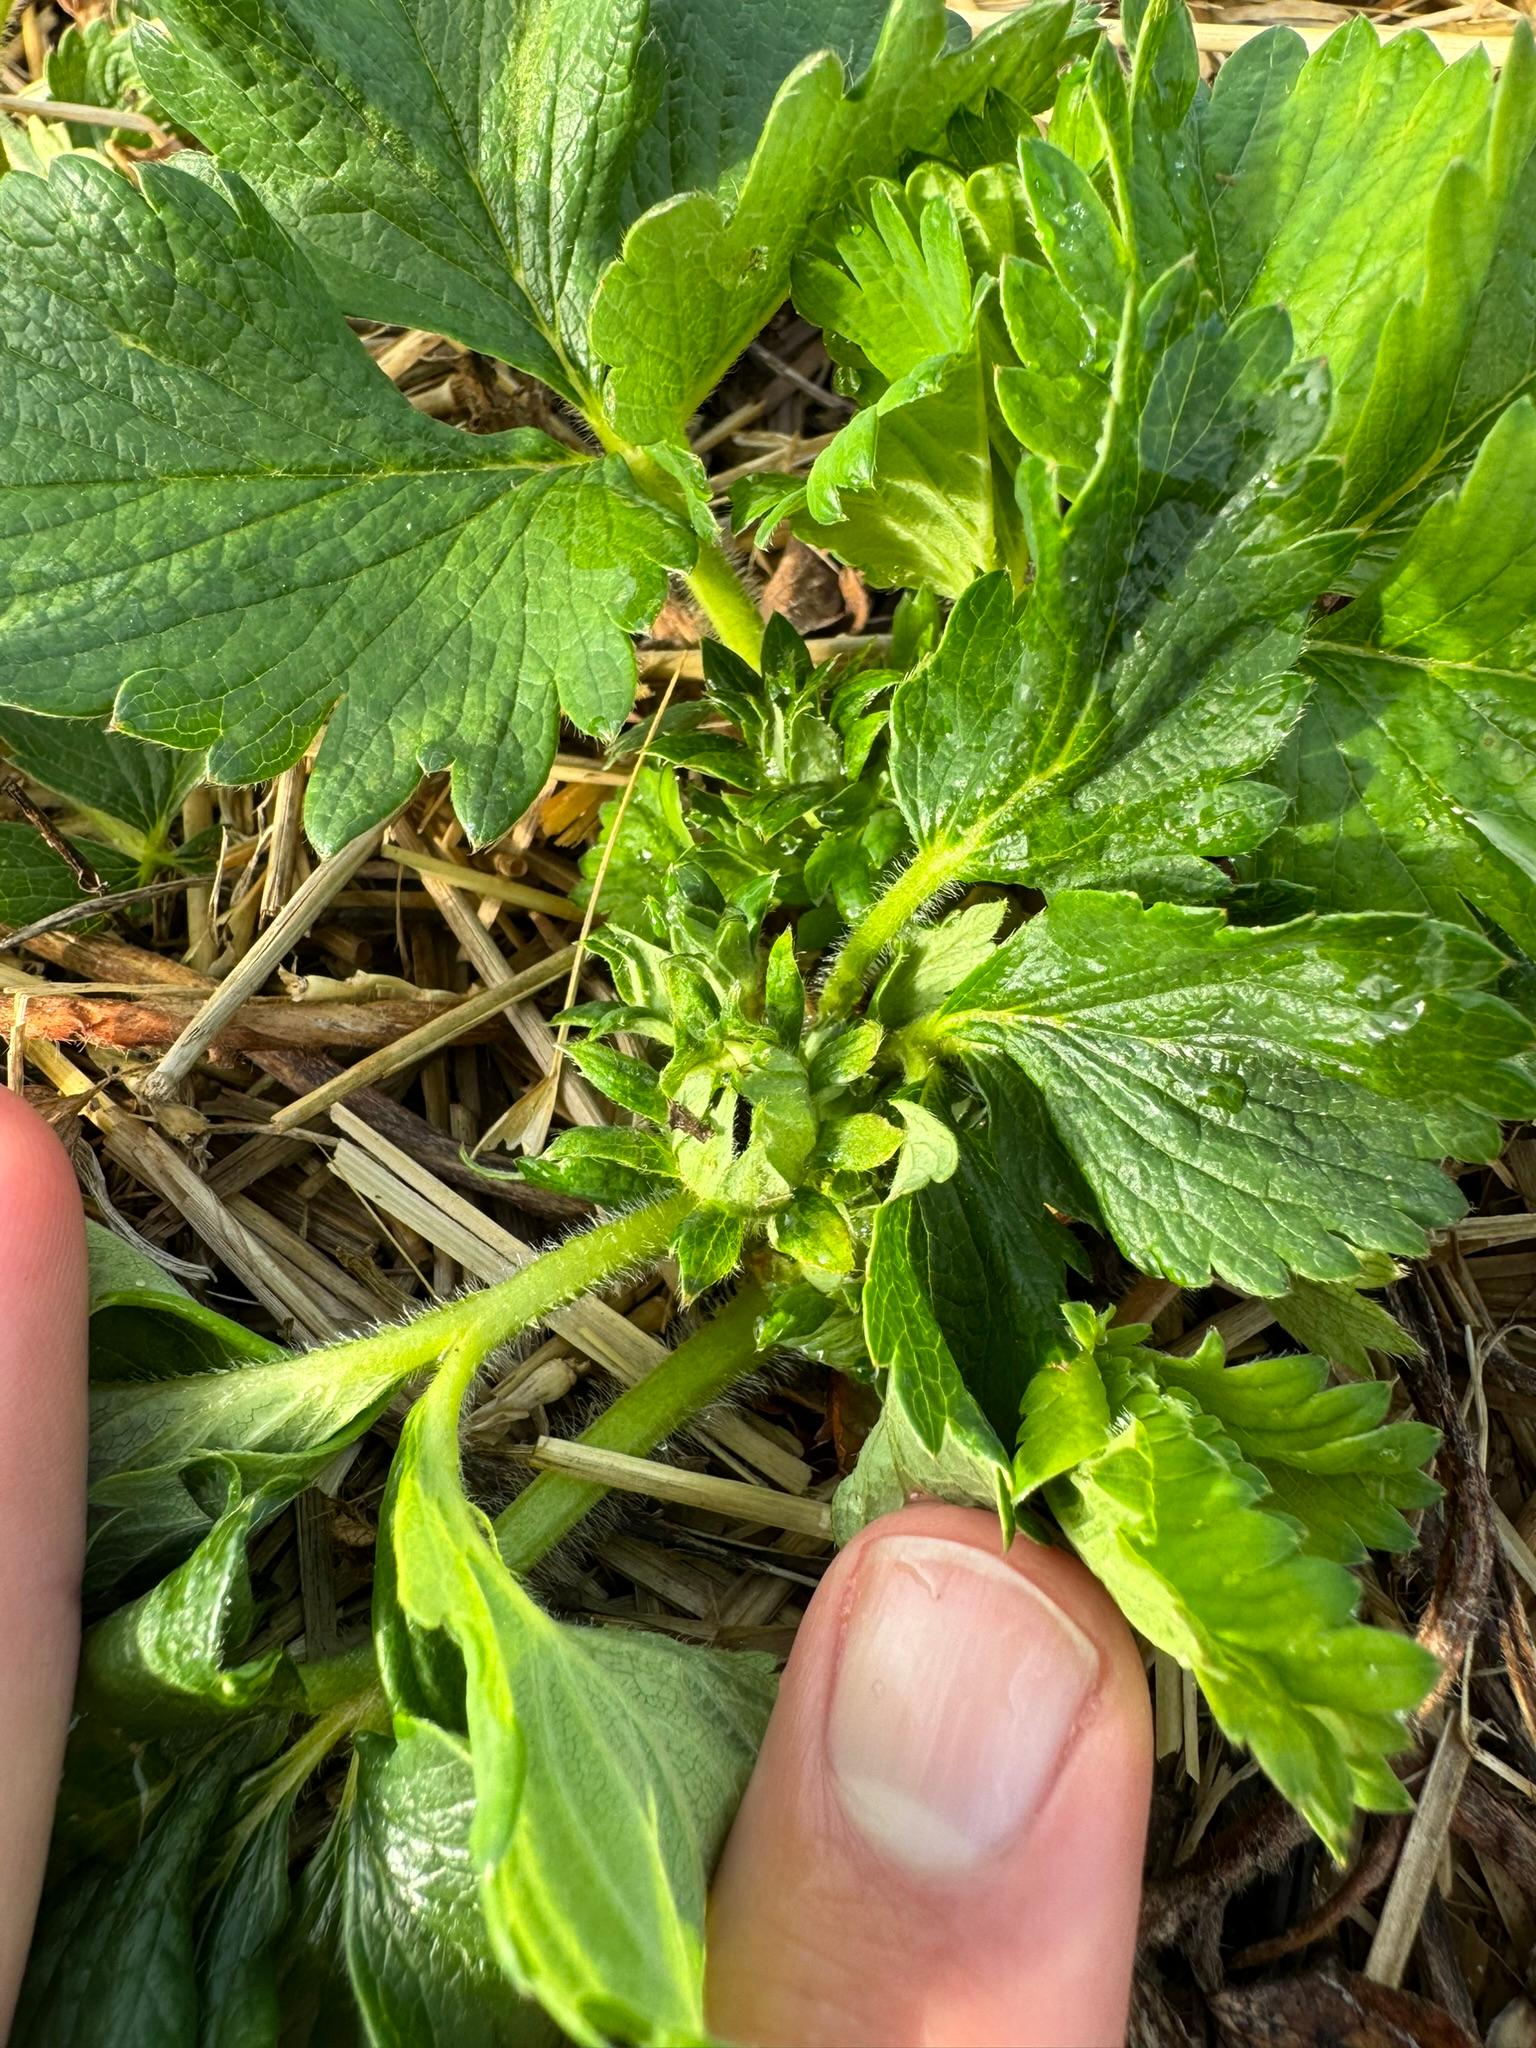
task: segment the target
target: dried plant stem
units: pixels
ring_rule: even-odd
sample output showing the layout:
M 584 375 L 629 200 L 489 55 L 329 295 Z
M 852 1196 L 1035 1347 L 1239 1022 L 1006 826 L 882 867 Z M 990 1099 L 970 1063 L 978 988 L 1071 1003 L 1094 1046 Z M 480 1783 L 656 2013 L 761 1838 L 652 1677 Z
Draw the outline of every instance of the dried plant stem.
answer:
M 287 1131 L 312 1121 L 361 1087 L 374 1085 L 462 1039 L 466 1032 L 500 1014 L 511 997 L 527 997 L 558 980 L 575 958 L 575 946 L 562 949 L 524 972 L 464 999 L 279 1110 L 269 1125 L 273 1132 Z
M 664 1465 L 642 1456 L 595 1447 L 583 1442 L 540 1436 L 531 1447 L 512 1447 L 519 1456 L 525 1453 L 538 1472 L 592 1484 L 599 1493 L 609 1490 L 627 1492 L 724 1516 L 750 1524 L 831 1540 L 831 1512 L 824 1501 L 778 1493 L 766 1487 Z
M 355 876 L 377 849 L 383 827 L 361 834 L 317 868 L 198 1012 L 143 1083 L 142 1092 L 147 1100 L 165 1100 L 173 1096 L 240 1006 L 257 993 L 300 938 L 309 932 L 333 899 Z

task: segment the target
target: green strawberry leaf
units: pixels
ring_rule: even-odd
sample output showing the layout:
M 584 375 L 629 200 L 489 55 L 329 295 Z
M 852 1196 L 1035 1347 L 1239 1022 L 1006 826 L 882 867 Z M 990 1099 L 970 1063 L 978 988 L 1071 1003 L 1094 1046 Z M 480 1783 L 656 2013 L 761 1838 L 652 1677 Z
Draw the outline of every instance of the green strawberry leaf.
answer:
M 475 1799 L 468 1844 L 492 1952 L 515 1988 L 538 2001 L 565 2037 L 598 2048 L 617 2037 L 638 2043 L 703 2043 L 703 1921 L 706 1883 L 761 1737 L 773 1692 L 766 1660 L 688 1649 L 658 1636 L 623 1635 L 560 1625 L 539 1609 L 500 1560 L 489 1524 L 468 1505 L 459 1482 L 458 1414 L 467 1375 L 449 1364 L 409 1415 L 390 1476 L 381 1532 L 391 1560 L 381 1644 L 387 1689 L 397 1719 L 440 1721 L 445 1708 L 436 1644 L 451 1644 L 463 1672 L 463 1710 Z
M 86 1226 L 89 1265 L 90 1375 L 92 1381 L 160 1379 L 282 1357 L 281 1348 L 198 1302 L 146 1252 L 88 1219 Z
M 13 765 L 34 781 L 79 807 L 94 830 L 121 852 L 149 866 L 160 864 L 169 851 L 169 830 L 186 798 L 203 779 L 204 763 L 197 753 L 149 745 L 86 720 L 50 718 L 0 710 L 0 741 Z
M 927 1028 L 932 1043 L 1013 1060 L 1039 1091 L 1052 1128 L 1092 1189 L 1108 1226 L 1133 1264 L 1198 1287 L 1216 1273 L 1243 1293 L 1278 1295 L 1291 1278 L 1354 1279 L 1358 1249 L 1411 1256 L 1424 1250 L 1426 1228 L 1452 1220 L 1464 1205 L 1439 1160 L 1496 1155 L 1499 1115 L 1524 1114 L 1530 1086 L 1517 1061 L 1527 1030 L 1514 1011 L 1480 992 L 1502 963 L 1486 942 L 1447 926 L 1394 916 L 1309 918 L 1279 927 L 1229 927 L 1217 911 L 1164 905 L 1145 910 L 1130 896 L 1065 891 L 968 978 Z
M 302 1696 L 286 1653 L 276 1647 L 233 1667 L 227 1657 L 240 1649 L 251 1633 L 254 1611 L 247 1560 L 247 1543 L 262 1503 L 256 1494 L 240 1500 L 234 1484 L 224 1510 L 192 1555 L 150 1590 L 86 1631 L 82 1648 L 79 1705 L 127 1729 L 153 1735 L 184 1721 L 206 1720 L 298 1705 Z
M 425 766 L 451 766 L 458 810 L 475 839 L 495 839 L 537 794 L 551 761 L 561 711 L 589 732 L 613 731 L 629 711 L 636 673 L 628 634 L 648 620 L 666 595 L 662 563 L 692 560 L 693 538 L 635 493 L 617 459 L 589 462 L 536 432 L 470 437 L 416 413 L 373 367 L 303 257 L 243 187 L 174 167 L 146 166 L 140 193 L 102 165 L 69 159 L 45 182 L 19 176 L 0 183 L 0 236 L 6 269 L 5 411 L 15 437 L 0 512 L 11 572 L 4 693 L 38 710 L 93 715 L 115 706 L 116 723 L 142 737 L 207 751 L 214 780 L 247 781 L 287 765 L 331 715 L 311 787 L 309 826 L 322 847 L 339 844 L 404 801 Z M 60 342 L 38 356 L 35 336 L 46 331 Z M 39 423 L 70 419 L 67 439 Z
M 70 865 L 47 845 L 30 823 L 0 823 L 0 923 L 17 929 L 88 901 Z M 85 838 L 70 839 L 74 851 L 92 867 L 110 890 L 131 888 L 141 879 L 136 863 L 115 849 Z
M 1295 1280 L 1285 1294 L 1271 1302 L 1277 1322 L 1307 1350 L 1327 1359 L 1345 1378 L 1366 1379 L 1375 1376 L 1371 1352 L 1394 1358 L 1414 1356 L 1418 1346 L 1387 1309 L 1361 1291 L 1387 1286 L 1402 1273 L 1391 1259 L 1378 1255 L 1361 1259 L 1361 1271 L 1354 1280 L 1327 1282 Z
M 1116 372 L 1116 409 L 1092 479 L 1063 518 L 1050 491 L 1034 505 L 1035 583 L 1018 599 L 1000 575 L 975 584 L 957 605 L 937 654 L 895 692 L 891 779 L 927 878 L 993 878 L 1053 887 L 1125 880 L 1163 894 L 1215 894 L 1223 880 L 1197 856 L 1242 851 L 1263 841 L 1281 814 L 1277 791 L 1247 778 L 1273 754 L 1299 713 L 1304 687 L 1295 672 L 1305 611 L 1351 544 L 1327 532 L 1331 478 L 1304 459 L 1326 423 L 1326 386 L 1316 373 L 1290 374 L 1291 339 L 1283 314 L 1269 310 L 1229 328 L 1197 303 L 1188 271 L 1176 271 L 1153 290 L 1127 329 Z
M 787 78 L 768 112 L 751 158 L 725 193 L 696 192 L 664 201 L 630 227 L 619 260 L 604 274 L 593 309 L 591 334 L 595 352 L 612 367 L 605 395 L 610 417 L 620 433 L 637 442 L 676 439 L 694 409 L 785 296 L 793 259 L 804 248 L 811 222 L 851 197 L 860 179 L 891 172 L 903 154 L 937 142 L 954 112 L 996 89 L 1027 107 L 1043 103 L 1072 44 L 1075 16 L 1069 0 L 1041 0 L 965 45 L 950 47 L 949 23 L 939 0 L 894 0 L 870 63 L 855 85 L 832 50 L 807 59 Z
M 1101 1448 L 1047 1487 L 1047 1499 L 1070 1540 L 1136 1627 L 1193 1671 L 1224 1734 L 1251 1749 L 1266 1772 L 1341 1860 L 1348 1846 L 1355 1808 L 1399 1812 L 1411 1803 L 1388 1761 L 1405 1743 L 1405 1716 L 1420 1704 L 1437 1674 L 1433 1657 L 1410 1639 L 1357 1622 L 1358 1585 L 1341 1565 L 1304 1551 L 1296 1522 L 1266 1506 L 1267 1483 L 1220 1421 L 1204 1413 L 1184 1387 L 1160 1381 L 1166 1361 L 1135 1348 L 1133 1329 L 1097 1351 L 1106 1403 L 1117 1422 Z M 1267 1362 L 1285 1372 L 1299 1368 L 1288 1360 Z M 1345 1442 L 1358 1414 L 1344 1419 Z M 1315 1396 L 1314 1415 L 1332 1398 Z M 1175 1362 L 1189 1376 L 1193 1362 Z
M 357 1737 L 355 1790 L 346 1838 L 345 1940 L 348 1976 L 370 2040 L 419 2044 L 428 2048 L 552 2048 L 557 2036 L 536 2007 L 517 1996 L 490 1952 L 469 1841 L 475 1810 L 474 1776 L 463 1742 L 432 1724 L 402 1715 L 396 1721 L 394 1742 L 370 1733 Z
M 1536 482 L 1536 406 L 1524 398 L 1499 417 L 1459 493 L 1431 503 L 1389 570 L 1349 606 L 1316 622 L 1306 665 L 1315 682 L 1305 718 L 1272 771 L 1293 799 L 1291 811 L 1274 841 L 1255 858 L 1254 872 L 1304 883 L 1323 908 L 1413 909 L 1476 926 L 1479 915 L 1498 925 L 1529 954 L 1536 953 Z
M 1219 1423 L 1241 1453 L 1268 1481 L 1274 1511 L 1287 1513 L 1300 1525 L 1303 1550 L 1347 1564 L 1359 1562 L 1371 1548 L 1397 1552 L 1411 1548 L 1416 1538 L 1402 1511 L 1430 1505 L 1442 1490 L 1421 1470 L 1440 1444 L 1439 1432 L 1418 1420 L 1385 1421 L 1392 1393 L 1387 1382 L 1371 1379 L 1330 1387 L 1327 1364 L 1315 1357 L 1287 1356 L 1227 1367 L 1219 1340 L 1209 1339 L 1192 1359 L 1157 1356 L 1155 1370 L 1164 1387 L 1182 1389 Z
M 838 1542 L 845 1542 L 865 1523 L 902 1505 L 916 1490 L 940 1499 L 998 1507 L 1006 1530 L 1011 1529 L 1011 1470 L 1001 1442 L 967 1387 L 938 1321 L 921 1260 L 915 1199 L 909 1196 L 886 1204 L 876 1212 L 866 1264 L 862 1310 L 869 1360 L 887 1373 L 881 1415 L 860 1453 L 858 1465 L 834 1498 L 833 1525 Z
M 1091 1213 L 1093 1203 L 1062 1156 L 1035 1090 L 1007 1062 L 976 1055 L 970 1063 L 985 1114 L 972 1114 L 958 1129 L 958 1162 L 953 1177 L 926 1186 L 919 1195 L 911 1234 L 912 1252 L 935 1316 L 970 1391 L 1004 1442 L 1013 1434 L 1024 1389 L 1041 1367 L 1060 1357 L 1064 1339 L 1060 1307 L 1068 1269 L 1082 1269 L 1083 1255 L 1072 1236 L 1048 1211 L 1047 1205 L 1075 1214 Z

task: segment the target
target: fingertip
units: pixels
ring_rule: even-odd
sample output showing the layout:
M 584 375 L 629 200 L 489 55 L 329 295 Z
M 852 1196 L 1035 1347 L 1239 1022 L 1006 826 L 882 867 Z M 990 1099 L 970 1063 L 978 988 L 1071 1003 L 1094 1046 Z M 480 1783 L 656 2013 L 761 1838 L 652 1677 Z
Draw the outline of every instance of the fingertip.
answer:
M 79 1590 L 84 1543 L 88 1274 L 83 1214 L 70 1160 L 53 1131 L 19 1096 L 0 1089 L 0 1638 L 26 1646 L 26 1654 L 0 1666 L 0 1721 L 8 1737 L 0 1756 L 0 1836 L 7 1842 L 7 1913 L 0 1917 L 0 2036 L 5 2028 L 29 1939 L 30 1915 L 41 1879 L 72 1691 L 79 1633 Z
M 1101 1587 L 1064 1551 L 1020 1539 L 1004 1554 L 995 1516 L 927 1503 L 871 1524 L 832 1565 L 801 1628 L 760 1762 L 717 1877 L 709 1950 L 711 2023 L 728 2039 L 758 2043 L 984 2044 L 1097 2044 L 1121 2038 L 1128 1996 L 1152 1758 L 1151 1721 L 1142 1663 L 1127 1627 Z

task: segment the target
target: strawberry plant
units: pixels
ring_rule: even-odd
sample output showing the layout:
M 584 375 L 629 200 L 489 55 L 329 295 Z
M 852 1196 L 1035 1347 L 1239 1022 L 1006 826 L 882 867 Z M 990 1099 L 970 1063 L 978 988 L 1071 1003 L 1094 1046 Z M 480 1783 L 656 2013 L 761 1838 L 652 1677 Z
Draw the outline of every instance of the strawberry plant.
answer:
M 487 1357 L 580 1294 L 670 1255 L 696 1326 L 586 1433 L 605 1449 L 645 1455 L 778 1349 L 820 1361 L 878 1390 L 880 1417 L 833 1505 L 840 1537 L 917 1491 L 996 1506 L 1005 1536 L 1070 1543 L 1338 1855 L 1356 1815 L 1409 1803 L 1392 1765 L 1437 1668 L 1414 1640 L 1359 1619 L 1354 1564 L 1411 1545 L 1436 1441 L 1370 1366 L 1408 1341 L 1370 1296 L 1463 1206 L 1444 1162 L 1492 1159 L 1502 1119 L 1530 1114 L 1536 471 L 1536 47 L 1522 28 L 1501 73 L 1356 24 L 1311 58 L 1284 32 L 1256 38 L 1206 87 L 1180 5 L 1129 8 L 1130 66 L 1062 0 L 1044 0 L 966 45 L 930 0 L 714 10 L 617 4 L 167 0 L 133 52 L 153 102 L 213 152 L 124 175 L 83 154 L 4 180 L 6 696 L 35 715 L 101 717 L 239 780 L 282 768 L 321 730 L 309 826 L 330 847 L 383 816 L 439 767 L 474 838 L 496 838 L 542 787 L 560 718 L 612 735 L 631 712 L 634 631 L 681 574 L 714 626 L 703 693 L 628 736 L 629 803 L 610 810 L 594 947 L 612 991 L 565 1014 L 570 1056 L 614 1117 L 564 1132 L 522 1172 L 599 1216 L 494 1287 L 315 1353 L 277 1353 L 99 1241 L 89 1631 L 52 1883 L 17 2034 L 21 2042 L 702 2040 L 703 1896 L 772 1696 L 763 1661 L 555 1621 L 525 1581 L 594 1503 L 591 1484 L 547 1472 L 491 1519 L 460 1468 L 459 1409 Z M 821 669 L 782 622 L 762 630 L 715 528 L 687 420 L 786 293 L 823 329 L 855 411 L 804 478 L 749 477 L 735 516 L 792 529 L 874 579 L 911 590 L 886 669 Z M 371 1644 L 327 1660 L 250 1650 L 249 1538 L 404 1394 L 409 1401 L 383 1507 Z M 370 364 L 344 316 L 426 325 L 539 377 L 596 445 L 523 432 L 470 438 L 412 412 Z M 1173 1356 L 1087 1300 L 1092 1253 L 1110 1244 L 1141 1272 L 1266 1298 L 1302 1351 L 1229 1366 L 1217 1342 Z M 333 1755 L 349 1759 L 330 1825 L 290 1878 L 295 1802 Z

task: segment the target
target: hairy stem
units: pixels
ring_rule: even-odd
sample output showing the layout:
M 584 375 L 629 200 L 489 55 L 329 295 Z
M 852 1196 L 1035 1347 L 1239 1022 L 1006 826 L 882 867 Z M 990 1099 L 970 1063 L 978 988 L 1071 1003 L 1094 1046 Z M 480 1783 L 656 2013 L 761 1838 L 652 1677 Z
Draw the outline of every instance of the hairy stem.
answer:
M 721 540 L 698 536 L 695 565 L 684 574 L 686 583 L 715 637 L 741 658 L 755 665 L 760 656 L 763 622 L 753 598 L 729 559 Z M 645 449 L 633 447 L 617 436 L 595 403 L 586 413 L 587 422 L 605 451 L 622 455 L 638 488 L 685 525 L 692 526 L 689 508 L 680 479 Z
M 752 597 L 718 541 L 713 543 L 700 539 L 697 561 L 685 577 L 690 591 L 720 642 L 744 660 L 755 665 L 760 657 L 764 624 Z
M 931 899 L 958 873 L 966 858 L 965 848 L 937 846 L 919 852 L 851 931 L 823 987 L 817 1010 L 822 1020 L 835 1020 L 848 1014 L 856 1006 L 879 959 Z
M 306 1364 L 343 1373 L 376 1367 L 402 1378 L 439 1360 L 451 1345 L 474 1348 L 481 1359 L 497 1345 L 626 1268 L 659 1256 L 694 1203 L 690 1194 L 678 1193 L 574 1234 L 495 1285 L 431 1311 L 410 1322 L 307 1355 Z
M 576 1441 L 638 1457 L 647 1454 L 752 1369 L 764 1355 L 756 1339 L 756 1325 L 766 1299 L 759 1287 L 747 1286 L 643 1380 L 624 1392 Z M 503 1512 L 494 1525 L 502 1558 L 512 1572 L 524 1575 L 567 1535 L 610 1489 L 558 1473 L 541 1473 Z

